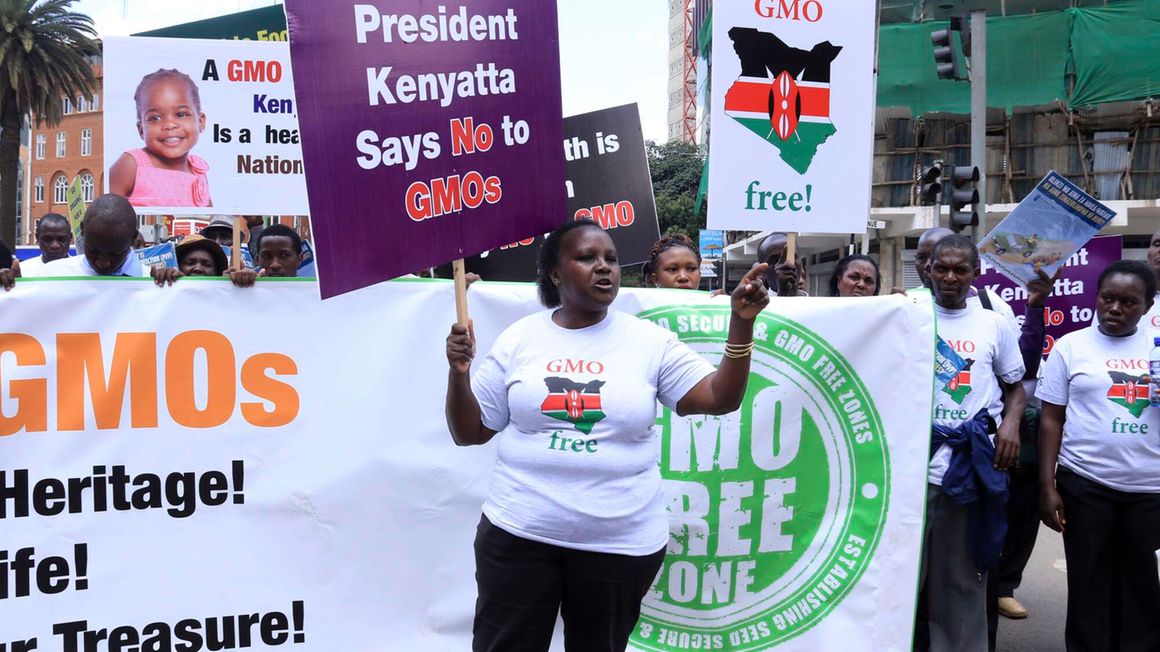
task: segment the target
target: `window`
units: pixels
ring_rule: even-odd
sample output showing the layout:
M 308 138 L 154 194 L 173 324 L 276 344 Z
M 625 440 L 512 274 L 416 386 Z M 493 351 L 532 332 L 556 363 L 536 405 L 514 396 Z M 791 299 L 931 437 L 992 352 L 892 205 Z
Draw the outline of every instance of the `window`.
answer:
M 67 97 L 63 97 L 63 114 L 66 115 L 71 114 L 73 109 L 72 104 L 71 98 Z
M 91 155 L 92 145 L 92 132 L 91 128 L 84 128 L 81 133 L 81 156 L 87 156 Z
M 34 201 L 37 203 L 44 203 L 44 178 L 40 176 L 37 176 L 34 181 Z
M 63 131 L 57 132 L 56 145 L 56 158 L 62 158 L 66 155 L 67 132 Z
M 92 203 L 94 196 L 94 178 L 92 174 L 85 172 L 80 177 L 80 181 L 83 198 L 84 203 Z
M 42 160 L 45 158 L 46 142 L 46 134 L 42 133 L 36 135 L 36 144 L 35 155 L 38 160 Z
M 93 94 L 92 101 L 91 100 L 90 110 L 96 112 L 94 111 L 99 111 L 99 94 Z
M 87 106 L 87 102 L 83 96 L 77 96 L 76 102 L 77 112 L 80 113 L 86 112 L 88 110 Z
M 53 203 L 58 204 L 66 204 L 66 193 L 68 185 L 66 177 L 62 174 L 57 176 L 54 181 L 54 198 Z

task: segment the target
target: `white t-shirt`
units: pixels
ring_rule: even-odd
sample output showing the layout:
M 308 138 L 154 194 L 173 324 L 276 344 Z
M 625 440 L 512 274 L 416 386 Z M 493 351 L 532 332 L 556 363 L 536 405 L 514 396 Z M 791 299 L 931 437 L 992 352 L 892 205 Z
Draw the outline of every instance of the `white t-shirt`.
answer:
M 978 290 L 979 291 L 986 291 L 990 300 L 993 311 L 1005 318 L 1010 326 L 1014 329 L 1017 339 L 1020 329 L 1019 324 L 1010 305 L 1006 302 L 996 293 L 986 289 Z M 976 292 L 972 292 L 966 299 L 968 308 L 974 308 L 985 309 Z
M 1112 337 L 1100 333 L 1097 327 L 1089 327 L 1058 339 L 1046 363 L 1036 394 L 1043 401 L 1066 406 L 1059 465 L 1094 482 L 1120 491 L 1136 493 L 1160 493 L 1160 410 L 1149 406 L 1148 386 L 1140 377 L 1148 372 L 1148 356 L 1153 344 L 1151 330 L 1140 327 L 1132 336 Z
M 1021 380 L 1025 370 L 1014 333 L 1006 319 L 995 311 L 980 309 L 970 305 L 962 310 L 949 310 L 936 305 L 938 335 L 968 362 L 968 366 L 947 386 L 936 392 L 932 419 L 935 425 L 956 427 L 971 419 L 984 407 L 997 424 L 1002 423 L 1003 395 L 999 379 L 1012 384 Z M 949 464 L 951 453 L 950 446 L 940 446 L 929 463 L 928 482 L 940 486 Z
M 503 332 L 472 374 L 472 388 L 480 406 L 483 425 L 498 432 L 498 457 L 483 512 L 493 524 L 519 537 L 574 549 L 638 556 L 653 554 L 668 543 L 669 531 L 659 466 L 660 442 L 654 430 L 658 400 L 671 409 L 715 368 L 665 328 L 611 309 L 601 322 L 583 329 L 569 330 L 555 324 L 548 310 L 521 319 Z
M 1160 292 L 1154 298 L 1153 305 L 1138 324 L 1145 326 L 1150 329 L 1156 334 L 1160 334 Z M 1095 321 L 1092 325 L 1098 325 Z M 1098 322 L 1098 315 L 1096 319 Z
M 26 260 L 20 261 L 21 274 L 23 278 L 33 278 L 39 276 L 41 270 L 46 264 L 43 260 L 42 256 L 37 255 Z

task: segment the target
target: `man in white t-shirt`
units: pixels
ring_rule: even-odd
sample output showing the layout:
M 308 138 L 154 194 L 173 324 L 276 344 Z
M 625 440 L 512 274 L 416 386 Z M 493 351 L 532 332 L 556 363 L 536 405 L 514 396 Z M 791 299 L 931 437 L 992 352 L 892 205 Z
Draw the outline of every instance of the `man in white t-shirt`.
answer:
M 86 211 L 82 224 L 82 229 L 85 245 L 83 255 L 60 259 L 47 264 L 40 270 L 40 276 L 48 277 L 113 276 L 136 277 L 149 277 L 149 272 L 142 265 L 133 247 L 138 231 L 136 214 L 127 200 L 119 195 L 107 194 L 95 199 Z
M 985 568 L 997 558 L 999 549 L 979 542 L 994 542 L 993 532 L 975 526 L 978 522 L 1003 527 L 1002 502 L 989 501 L 984 497 L 999 484 L 1006 488 L 1005 470 L 1017 463 L 1019 451 L 1019 421 L 1027 399 L 1020 383 L 1025 367 L 1017 345 L 1015 332 L 1005 318 L 993 311 L 968 308 L 968 293 L 979 273 L 978 251 L 967 237 L 954 235 L 940 239 L 932 249 L 929 283 L 936 302 L 938 335 L 968 362 L 968 367 L 936 394 L 932 423 L 954 434 L 948 439 L 934 438 L 928 474 L 928 498 L 923 567 L 931 651 L 984 652 L 988 651 Z M 992 474 L 970 469 L 970 458 L 994 455 Z M 968 525 L 972 512 L 985 517 Z M 968 435 L 981 429 L 982 440 Z M 987 434 L 995 434 L 993 449 Z
M 926 268 L 931 259 L 933 249 L 938 242 L 947 237 L 956 234 L 951 229 L 943 227 L 936 227 L 927 230 L 919 237 L 914 260 L 915 269 L 924 287 L 931 289 L 930 277 Z M 1017 333 L 1019 326 L 1012 309 L 998 294 L 984 288 L 990 306 L 988 309 L 993 310 L 1008 320 Z M 985 307 L 979 297 L 979 290 L 972 286 L 967 297 L 967 304 L 972 307 Z
M 36 243 L 40 251 L 40 255 L 21 262 L 21 276 L 25 278 L 38 277 L 46 264 L 61 259 L 69 257 L 69 250 L 72 243 L 72 233 L 70 223 L 65 216 L 54 213 L 48 213 L 40 218 L 36 223 L 35 228 Z

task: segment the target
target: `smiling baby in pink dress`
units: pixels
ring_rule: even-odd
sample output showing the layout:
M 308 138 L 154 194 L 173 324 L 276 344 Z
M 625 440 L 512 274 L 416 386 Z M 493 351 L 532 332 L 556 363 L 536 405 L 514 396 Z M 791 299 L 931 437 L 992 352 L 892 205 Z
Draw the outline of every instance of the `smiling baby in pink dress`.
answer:
M 175 69 L 162 69 L 143 77 L 134 94 L 138 116 L 137 129 L 144 142 L 144 148 L 131 150 L 122 154 L 110 169 L 110 192 L 124 196 L 135 206 L 180 207 L 212 207 L 207 178 L 208 165 L 203 159 L 191 153 L 206 125 L 206 117 L 202 110 L 197 86 L 189 76 Z

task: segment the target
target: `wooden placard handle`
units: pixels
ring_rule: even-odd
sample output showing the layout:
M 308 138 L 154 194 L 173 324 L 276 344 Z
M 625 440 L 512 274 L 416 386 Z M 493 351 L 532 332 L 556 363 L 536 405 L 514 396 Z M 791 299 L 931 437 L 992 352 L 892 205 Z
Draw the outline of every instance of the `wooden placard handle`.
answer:
M 452 262 L 454 282 L 457 323 L 462 326 L 467 327 L 469 319 L 469 314 L 467 300 L 467 288 L 465 267 L 463 259 L 457 259 Z
M 236 271 L 242 270 L 244 265 L 241 250 L 241 232 L 244 217 L 238 216 L 234 216 L 233 221 L 232 236 L 231 259 L 231 270 Z

